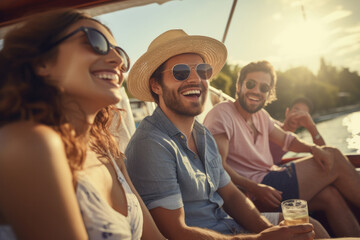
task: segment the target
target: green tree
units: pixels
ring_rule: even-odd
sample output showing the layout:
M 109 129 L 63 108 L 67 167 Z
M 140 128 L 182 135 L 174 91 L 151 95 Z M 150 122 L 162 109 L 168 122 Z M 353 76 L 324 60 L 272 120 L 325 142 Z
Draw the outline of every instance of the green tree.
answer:
M 233 65 L 229 64 L 226 62 L 220 73 L 216 76 L 214 78 L 211 82 L 211 86 L 212 86 L 222 91 L 230 96 L 235 98 L 236 88 L 236 82 L 239 70 L 241 69 L 239 65 Z

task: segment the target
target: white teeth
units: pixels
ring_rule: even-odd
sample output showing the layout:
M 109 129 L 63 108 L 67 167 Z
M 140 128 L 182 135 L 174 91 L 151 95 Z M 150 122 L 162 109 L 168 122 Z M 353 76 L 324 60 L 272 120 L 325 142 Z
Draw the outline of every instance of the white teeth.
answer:
M 101 79 L 108 80 L 115 80 L 117 83 L 119 80 L 119 76 L 117 74 L 113 73 L 98 73 L 100 74 L 95 74 L 95 76 Z
M 257 101 L 259 100 L 259 98 L 249 97 L 249 99 Z
M 184 95 L 199 94 L 200 94 L 200 90 L 190 90 L 185 92 L 182 94 Z

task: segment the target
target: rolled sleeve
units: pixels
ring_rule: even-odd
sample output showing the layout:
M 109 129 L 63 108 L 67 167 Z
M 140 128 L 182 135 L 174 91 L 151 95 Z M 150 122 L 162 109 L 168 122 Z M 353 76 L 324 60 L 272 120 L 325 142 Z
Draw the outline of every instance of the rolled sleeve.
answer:
M 295 139 L 296 135 L 293 133 L 288 131 L 287 133 L 286 131 L 286 136 L 284 142 L 284 146 L 283 144 L 282 150 L 285 152 L 289 151 L 289 147 L 293 140 Z
M 131 180 L 145 203 L 149 208 L 162 207 L 169 209 L 176 209 L 183 206 L 180 188 L 177 180 L 175 156 L 164 145 L 153 139 L 137 140 L 135 145 L 130 143 L 125 153 L 127 158 L 127 167 Z
M 221 171 L 220 179 L 219 184 L 219 188 L 221 188 L 227 185 L 231 180 L 231 179 L 229 175 L 224 169 L 224 168 L 221 167 L 222 170 Z
M 181 199 L 181 194 L 175 194 L 177 195 L 173 195 L 157 200 L 156 200 L 148 204 L 147 207 L 149 209 L 153 209 L 157 207 L 162 207 L 171 210 L 179 209 L 179 208 L 183 207 L 183 203 Z

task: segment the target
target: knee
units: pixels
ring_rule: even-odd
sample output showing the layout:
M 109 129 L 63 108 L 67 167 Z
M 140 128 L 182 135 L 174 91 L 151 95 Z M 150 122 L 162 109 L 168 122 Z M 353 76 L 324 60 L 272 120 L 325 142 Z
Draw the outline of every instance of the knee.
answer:
M 326 147 L 325 149 L 333 156 L 334 166 L 334 168 L 340 170 L 341 167 L 347 165 L 348 165 L 349 161 L 348 160 L 340 150 L 336 148 L 332 147 Z
M 338 149 L 334 147 L 330 147 L 326 146 L 327 147 L 322 148 L 331 154 L 336 160 L 341 154 L 342 156 L 342 154 L 339 149 Z
M 318 193 L 316 197 L 324 206 L 328 207 L 332 206 L 335 207 L 339 206 L 339 204 L 342 200 L 343 202 L 343 198 L 339 191 L 334 187 L 330 185 L 325 188 L 320 192 Z

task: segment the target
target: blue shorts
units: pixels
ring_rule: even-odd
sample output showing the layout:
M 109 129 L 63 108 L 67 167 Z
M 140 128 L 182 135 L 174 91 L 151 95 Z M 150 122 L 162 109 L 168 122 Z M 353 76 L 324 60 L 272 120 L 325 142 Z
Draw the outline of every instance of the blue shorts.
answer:
M 296 171 L 294 163 L 290 162 L 281 166 L 286 168 L 285 169 L 284 171 L 272 171 L 270 172 L 266 175 L 261 183 L 272 187 L 280 191 L 282 191 L 282 201 L 289 199 L 298 199 L 299 197 L 299 190 L 297 178 Z

